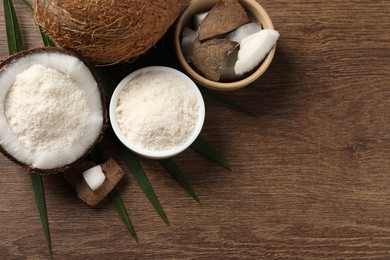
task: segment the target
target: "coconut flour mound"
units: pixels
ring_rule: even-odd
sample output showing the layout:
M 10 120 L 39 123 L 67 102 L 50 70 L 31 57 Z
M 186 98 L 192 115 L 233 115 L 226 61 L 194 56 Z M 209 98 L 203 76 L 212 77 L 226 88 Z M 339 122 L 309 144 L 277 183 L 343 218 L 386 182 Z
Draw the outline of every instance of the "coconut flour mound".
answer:
M 9 124 L 11 130 L 25 147 L 37 151 L 57 151 L 71 148 L 76 145 L 83 136 L 87 127 L 89 111 L 86 95 L 79 85 L 74 82 L 70 77 L 63 73 L 54 69 L 41 65 L 33 65 L 17 75 L 15 81 L 9 90 L 7 94 L 4 107 L 6 118 Z
M 116 110 L 119 126 L 123 134 L 127 138 L 133 143 L 147 150 L 156 151 L 167 150 L 182 145 L 189 137 L 193 133 L 198 117 L 199 106 L 195 92 L 187 86 L 187 83 L 179 77 L 171 73 L 163 71 L 152 71 L 142 73 L 132 79 L 125 87 L 119 97 L 118 104 Z

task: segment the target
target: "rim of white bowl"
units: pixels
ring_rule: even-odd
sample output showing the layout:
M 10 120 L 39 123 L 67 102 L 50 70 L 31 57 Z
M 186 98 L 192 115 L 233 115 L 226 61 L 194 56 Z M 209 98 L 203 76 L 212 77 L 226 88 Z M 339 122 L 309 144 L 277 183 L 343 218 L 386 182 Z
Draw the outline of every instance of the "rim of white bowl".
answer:
M 117 86 L 111 98 L 109 108 L 109 113 L 111 125 L 118 139 L 128 148 L 139 155 L 147 158 L 156 159 L 162 159 L 172 157 L 182 152 L 186 149 L 193 143 L 200 133 L 204 123 L 205 115 L 205 106 L 203 98 L 197 85 L 186 75 L 180 71 L 169 67 L 161 66 L 149 66 L 136 70 L 125 77 Z M 198 102 L 199 109 L 198 110 L 198 119 L 193 132 L 191 136 L 181 145 L 168 150 L 156 151 L 148 150 L 131 142 L 130 140 L 125 137 L 120 128 L 118 123 L 116 111 L 119 96 L 128 82 L 141 73 L 149 72 L 152 71 L 164 71 L 178 76 L 186 82 L 186 85 L 192 89 L 196 95 Z

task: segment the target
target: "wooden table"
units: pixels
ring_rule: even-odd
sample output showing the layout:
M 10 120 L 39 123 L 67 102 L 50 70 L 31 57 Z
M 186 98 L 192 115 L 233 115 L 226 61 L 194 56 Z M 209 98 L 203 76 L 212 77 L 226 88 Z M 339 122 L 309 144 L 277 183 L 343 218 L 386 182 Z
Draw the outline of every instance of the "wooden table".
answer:
M 165 225 L 146 198 L 129 171 L 119 189 L 139 238 L 139 243 L 135 242 L 126 230 L 109 200 L 105 200 L 95 209 L 90 208 L 77 198 L 61 176 L 44 177 L 44 182 L 53 249 L 55 259 L 262 259 L 267 258 L 346 259 L 390 259 L 390 1 L 334 0 L 310 0 L 305 1 L 271 0 L 261 2 L 281 34 L 274 60 L 268 71 L 255 84 L 260 90 L 244 89 L 220 95 L 258 114 L 257 120 L 208 103 L 206 120 L 202 136 L 215 146 L 229 161 L 233 168 L 232 173 L 207 160 L 192 150 L 187 150 L 175 159 L 201 199 L 201 206 L 190 198 L 155 161 L 145 159 L 141 161 L 169 219 L 170 226 Z M 28 172 L 0 155 L 0 259 L 48 259 L 49 255 L 36 207 Z M 23 33 L 24 44 L 29 48 L 42 45 L 31 15 L 19 0 L 14 0 Z M 7 52 L 3 14 L 0 18 L 0 57 L 7 57 Z

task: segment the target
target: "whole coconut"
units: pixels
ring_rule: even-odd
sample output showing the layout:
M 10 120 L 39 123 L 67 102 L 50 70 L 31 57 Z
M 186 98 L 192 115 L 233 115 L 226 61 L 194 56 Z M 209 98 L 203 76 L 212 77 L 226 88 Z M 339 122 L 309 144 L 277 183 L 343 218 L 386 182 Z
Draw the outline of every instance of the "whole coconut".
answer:
M 86 59 L 101 64 L 113 64 L 131 60 L 136 58 L 150 49 L 167 31 L 178 16 L 181 8 L 182 0 L 94 0 L 90 1 L 74 0 L 36 0 L 35 13 L 35 18 L 37 22 L 45 31 L 57 44 L 66 49 L 73 50 Z

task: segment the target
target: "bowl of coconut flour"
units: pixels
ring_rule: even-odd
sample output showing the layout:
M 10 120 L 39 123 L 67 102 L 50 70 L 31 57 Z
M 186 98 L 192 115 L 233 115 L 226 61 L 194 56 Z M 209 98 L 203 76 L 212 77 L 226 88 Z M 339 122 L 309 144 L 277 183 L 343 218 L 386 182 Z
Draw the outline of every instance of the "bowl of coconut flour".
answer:
M 156 66 L 152 66 L 135 71 L 123 79 L 116 88 L 111 98 L 109 111 L 111 124 L 115 133 L 121 142 L 131 150 L 140 155 L 148 158 L 157 159 L 161 159 L 171 157 L 183 151 L 191 145 L 200 133 L 204 122 L 205 114 L 205 108 L 202 96 L 197 86 L 188 76 L 177 70 L 168 67 Z

